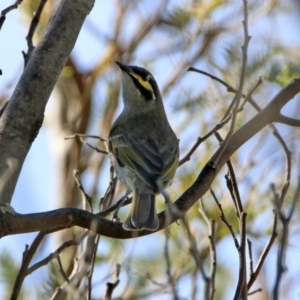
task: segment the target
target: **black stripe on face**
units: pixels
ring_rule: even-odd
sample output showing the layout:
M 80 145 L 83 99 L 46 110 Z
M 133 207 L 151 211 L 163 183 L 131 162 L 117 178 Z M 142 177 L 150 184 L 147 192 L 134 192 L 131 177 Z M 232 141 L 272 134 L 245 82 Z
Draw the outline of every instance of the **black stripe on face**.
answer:
M 150 83 L 153 89 L 153 92 L 141 85 L 138 80 L 134 77 L 132 75 L 132 79 L 136 87 L 140 92 L 143 97 L 144 97 L 146 101 L 150 101 L 156 99 L 155 90 L 153 87 L 154 86 Z
M 152 75 L 145 69 L 140 67 L 134 66 L 128 66 L 129 68 L 132 72 L 133 73 L 129 72 L 128 73 L 131 77 L 135 85 L 136 86 L 147 101 L 153 100 L 157 98 L 158 92 L 158 88 L 156 83 Z M 146 83 L 151 86 L 152 91 L 151 89 L 145 87 L 139 80 L 143 80 Z M 139 77 L 141 78 L 136 78 Z

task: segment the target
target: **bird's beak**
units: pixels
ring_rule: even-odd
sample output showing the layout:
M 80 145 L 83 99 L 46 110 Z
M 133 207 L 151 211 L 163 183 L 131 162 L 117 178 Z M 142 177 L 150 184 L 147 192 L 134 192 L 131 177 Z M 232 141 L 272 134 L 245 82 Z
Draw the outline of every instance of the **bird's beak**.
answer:
M 137 78 L 137 76 L 132 70 L 130 67 L 130 66 L 124 64 L 118 61 L 115 61 L 118 66 L 119 66 L 121 70 L 127 73 L 135 78 Z

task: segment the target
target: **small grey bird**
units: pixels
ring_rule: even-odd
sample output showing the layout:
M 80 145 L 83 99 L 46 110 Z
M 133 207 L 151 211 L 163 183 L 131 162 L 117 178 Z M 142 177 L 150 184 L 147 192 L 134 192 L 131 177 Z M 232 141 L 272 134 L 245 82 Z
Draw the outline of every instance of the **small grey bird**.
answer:
M 124 230 L 140 230 L 145 229 L 153 231 L 158 229 L 159 223 L 155 207 L 155 195 L 160 193 L 170 184 L 178 166 L 179 154 L 179 141 L 169 124 L 166 116 L 162 100 L 158 86 L 154 78 L 150 72 L 143 68 L 135 66 L 131 66 L 116 62 L 122 71 L 122 83 L 124 107 L 122 112 L 112 126 L 109 136 L 109 151 L 113 161 L 117 176 L 121 182 L 126 188 L 128 194 L 133 191 L 133 201 L 130 214 L 127 219 L 123 224 Z

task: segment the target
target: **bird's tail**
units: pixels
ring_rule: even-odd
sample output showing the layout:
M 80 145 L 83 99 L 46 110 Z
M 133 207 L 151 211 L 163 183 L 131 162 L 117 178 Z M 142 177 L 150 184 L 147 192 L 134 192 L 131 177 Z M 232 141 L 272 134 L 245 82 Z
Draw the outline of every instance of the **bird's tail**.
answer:
M 134 194 L 131 208 L 131 212 L 126 220 L 123 224 L 123 228 L 126 230 L 140 230 L 144 229 L 154 231 L 158 229 L 159 225 L 158 217 L 156 212 L 155 205 L 155 195 L 150 193 L 139 193 L 137 189 Z

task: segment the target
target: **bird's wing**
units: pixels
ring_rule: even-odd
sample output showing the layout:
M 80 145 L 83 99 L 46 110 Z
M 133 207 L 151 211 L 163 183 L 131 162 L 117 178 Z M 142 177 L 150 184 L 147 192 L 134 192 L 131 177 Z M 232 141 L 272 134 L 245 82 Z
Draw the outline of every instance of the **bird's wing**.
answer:
M 157 180 L 168 181 L 169 177 L 174 175 L 176 167 L 174 171 L 169 172 L 168 167 L 173 166 L 173 161 L 178 160 L 174 155 L 170 155 L 169 151 L 164 149 L 158 149 L 156 145 L 150 140 L 142 140 L 137 138 L 131 134 L 124 134 L 120 135 L 112 136 L 110 140 L 112 152 L 120 166 L 125 166 L 131 169 L 149 186 L 156 191 L 160 190 Z M 175 157 L 170 160 L 170 157 Z
M 173 139 L 168 147 L 163 149 L 160 153 L 162 157 L 165 164 L 165 167 L 164 172 L 161 178 L 163 182 L 167 185 L 168 185 L 173 178 L 177 169 L 179 161 L 179 140 L 177 139 Z

